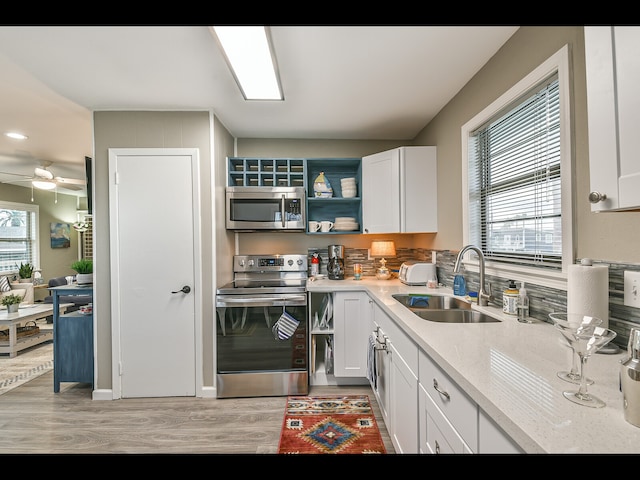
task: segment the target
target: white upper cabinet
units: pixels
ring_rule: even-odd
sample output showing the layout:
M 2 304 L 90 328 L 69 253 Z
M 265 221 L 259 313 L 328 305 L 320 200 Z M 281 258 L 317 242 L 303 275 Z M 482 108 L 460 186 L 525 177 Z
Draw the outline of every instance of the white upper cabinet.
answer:
M 416 233 L 437 231 L 437 165 L 436 146 L 413 146 L 411 147 L 402 147 L 363 157 L 362 162 L 362 182 L 363 186 L 362 201 L 363 233 Z
M 637 129 L 640 123 L 640 56 L 637 49 L 640 44 L 640 27 L 620 27 L 598 26 L 599 27 L 584 27 L 588 117 L 590 184 L 589 200 L 592 212 L 640 209 L 640 136 Z

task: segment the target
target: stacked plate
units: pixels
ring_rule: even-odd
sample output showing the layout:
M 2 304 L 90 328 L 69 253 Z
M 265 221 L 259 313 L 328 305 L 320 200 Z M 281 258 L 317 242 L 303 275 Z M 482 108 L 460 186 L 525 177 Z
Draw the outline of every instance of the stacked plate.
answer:
M 336 217 L 334 223 L 333 231 L 353 231 L 359 229 L 359 224 L 354 217 Z
M 342 198 L 352 198 L 357 195 L 356 180 L 354 176 L 349 178 L 342 178 L 341 180 Z

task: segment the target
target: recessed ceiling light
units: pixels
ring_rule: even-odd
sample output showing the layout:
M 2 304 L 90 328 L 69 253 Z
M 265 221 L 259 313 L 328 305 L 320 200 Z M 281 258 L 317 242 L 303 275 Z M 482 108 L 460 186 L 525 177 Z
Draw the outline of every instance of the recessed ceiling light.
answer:
M 11 138 L 22 140 L 24 140 L 28 138 L 27 136 L 16 132 L 8 132 L 4 134 Z

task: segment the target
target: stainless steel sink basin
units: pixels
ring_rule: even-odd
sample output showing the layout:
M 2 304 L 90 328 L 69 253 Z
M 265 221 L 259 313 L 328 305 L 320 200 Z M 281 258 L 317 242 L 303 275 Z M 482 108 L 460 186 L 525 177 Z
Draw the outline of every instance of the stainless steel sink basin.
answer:
M 482 312 L 471 309 L 471 304 L 457 297 L 445 296 L 423 295 L 397 294 L 391 296 L 413 313 L 423 319 L 436 322 L 451 323 L 482 323 L 499 322 L 502 321 Z
M 425 310 L 416 310 L 412 309 L 413 313 L 423 319 L 430 321 L 446 323 L 481 323 L 500 322 L 500 320 L 481 312 L 474 310 L 458 309 L 436 310 L 429 309 Z
M 457 297 L 445 296 L 423 295 L 397 294 L 392 296 L 404 306 L 412 310 L 421 310 L 425 309 L 434 310 L 464 309 L 469 310 L 471 309 L 471 304 Z

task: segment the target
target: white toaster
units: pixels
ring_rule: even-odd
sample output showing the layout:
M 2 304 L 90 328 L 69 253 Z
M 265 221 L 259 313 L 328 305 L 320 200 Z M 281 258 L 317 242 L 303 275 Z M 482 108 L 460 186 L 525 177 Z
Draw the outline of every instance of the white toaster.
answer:
M 428 262 L 417 262 L 409 261 L 403 263 L 400 268 L 399 275 L 399 280 L 403 283 L 409 285 L 427 285 L 428 280 L 436 277 L 436 265 Z

